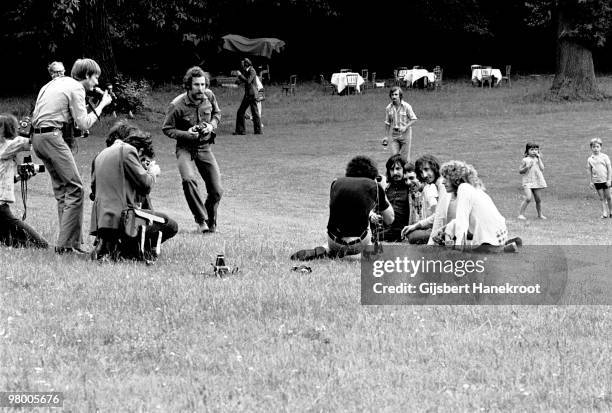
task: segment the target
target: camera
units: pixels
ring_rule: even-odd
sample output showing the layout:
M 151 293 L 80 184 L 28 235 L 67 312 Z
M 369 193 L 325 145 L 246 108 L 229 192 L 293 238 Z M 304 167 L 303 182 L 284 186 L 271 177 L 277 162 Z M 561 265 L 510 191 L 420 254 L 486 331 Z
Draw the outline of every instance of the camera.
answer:
M 45 172 L 45 166 L 41 164 L 36 164 L 32 162 L 31 156 L 25 156 L 21 164 L 17 165 L 18 173 L 21 177 L 26 179 L 33 175 L 37 174 L 35 173 Z
M 194 126 L 194 131 L 199 133 L 201 134 L 205 133 L 206 128 L 207 130 L 208 123 L 204 122 Z
M 32 129 L 31 121 L 31 117 L 27 116 L 26 116 L 18 121 L 18 135 L 24 137 L 30 137 Z

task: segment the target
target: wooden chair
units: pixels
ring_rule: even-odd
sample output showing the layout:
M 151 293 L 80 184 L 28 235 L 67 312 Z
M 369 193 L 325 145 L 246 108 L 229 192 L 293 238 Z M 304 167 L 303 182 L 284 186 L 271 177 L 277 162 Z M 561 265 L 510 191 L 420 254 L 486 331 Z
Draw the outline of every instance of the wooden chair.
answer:
M 406 67 L 398 67 L 398 68 L 394 70 L 394 75 L 395 85 L 398 86 L 405 86 L 405 82 L 406 83 L 403 79 L 405 72 L 409 69 Z
M 354 73 L 351 73 L 346 75 L 347 84 L 346 88 L 347 92 L 347 95 L 351 93 L 352 89 L 354 94 L 357 90 L 358 82 L 358 75 Z
M 372 88 L 376 88 L 376 72 L 372 72 L 370 82 L 371 80 L 371 86 Z
M 435 66 L 433 70 L 434 76 L 435 76 L 433 84 L 433 89 L 440 89 L 442 85 L 443 73 L 443 69 L 439 66 Z
M 511 65 L 506 65 L 505 70 L 505 75 L 503 75 L 501 79 L 501 83 L 503 83 L 504 79 L 507 83 L 509 88 L 510 86 L 511 88 L 511 78 L 510 80 L 511 72 Z
M 490 89 L 492 86 L 493 81 L 492 72 L 492 67 L 488 66 L 486 67 L 482 67 L 481 70 L 481 87 L 484 87 L 484 83 L 487 81 Z
M 369 82 L 369 70 L 367 69 L 362 69 L 361 71 L 361 75 L 364 81 L 363 86 L 362 84 L 362 89 L 364 89 L 364 90 L 370 87 Z
M 324 91 L 331 89 L 331 95 L 336 94 L 337 90 L 335 85 L 331 84 L 330 82 L 326 80 L 323 74 L 320 74 L 320 82 L 323 87 Z
M 297 83 L 297 75 L 291 75 L 288 83 L 282 86 L 282 91 L 286 93 L 284 94 L 287 95 L 290 93 L 295 96 L 296 87 Z
M 265 65 L 263 65 L 259 66 L 259 76 L 262 83 L 267 83 L 269 84 L 271 80 L 270 75 L 270 71 L 269 64 Z

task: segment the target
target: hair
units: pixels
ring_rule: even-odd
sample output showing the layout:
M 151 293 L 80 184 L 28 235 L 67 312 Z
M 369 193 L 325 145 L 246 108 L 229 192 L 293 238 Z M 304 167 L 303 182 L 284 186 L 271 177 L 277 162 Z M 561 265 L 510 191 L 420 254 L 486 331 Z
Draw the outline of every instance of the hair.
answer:
M 376 164 L 371 158 L 364 156 L 357 156 L 352 159 L 348 162 L 346 169 L 346 177 L 360 177 L 374 179 L 379 175 Z
M 206 86 L 210 82 L 207 74 L 201 67 L 197 66 L 192 66 L 194 67 L 189 68 L 184 76 L 183 81 L 183 85 L 185 90 L 190 90 L 192 85 L 193 78 L 205 76 L 206 80 Z
M 150 134 L 143 131 L 139 129 L 136 129 L 129 134 L 123 141 L 128 144 L 136 148 L 139 153 L 142 149 L 142 155 L 146 156 L 150 158 L 155 158 L 155 153 L 153 147 L 153 143 Z
M 47 67 L 49 75 L 53 78 L 60 76 L 57 72 L 61 72 L 62 77 L 65 71 L 65 68 L 62 62 L 56 61 L 55 61 L 51 63 Z
M 17 119 L 14 115 L 6 113 L 2 113 L 0 116 L 0 132 L 4 138 L 12 139 L 17 136 L 18 130 L 18 123 Z
M 107 136 L 106 143 L 107 147 L 112 145 L 116 139 L 125 140 L 132 133 L 139 130 L 138 126 L 129 122 L 128 120 L 124 119 L 118 121 L 110 128 L 108 138 Z
M 440 174 L 452 184 L 457 189 L 461 183 L 467 183 L 476 188 L 484 189 L 482 182 L 479 178 L 476 170 L 473 166 L 462 161 L 452 160 L 443 164 L 440 170 Z
M 399 96 L 401 101 L 403 98 L 403 92 L 400 86 L 395 86 L 391 88 L 389 92 L 389 96 L 391 99 L 391 95 L 396 91 L 399 91 Z
M 83 80 L 93 75 L 101 75 L 101 69 L 97 62 L 92 59 L 86 58 L 77 59 L 73 65 L 71 72 L 71 77 L 79 81 Z
M 243 65 L 247 67 L 252 66 L 252 63 L 250 59 L 248 58 L 243 58 L 241 62 Z
M 429 166 L 434 173 L 434 183 L 439 178 L 440 174 L 440 164 L 437 158 L 430 154 L 426 154 L 416 159 L 415 164 L 415 170 L 417 173 L 417 177 L 421 182 L 425 182 L 425 178 L 419 172 L 424 168 L 425 164 L 429 164 Z
M 529 150 L 533 148 L 539 149 L 539 144 L 531 142 L 530 142 L 526 144 L 524 155 L 526 156 L 529 154 Z
M 416 172 L 414 163 L 410 162 L 406 162 L 406 163 L 404 166 L 404 173 Z
M 590 147 L 592 148 L 595 143 L 600 144 L 598 145 L 603 146 L 603 143 L 601 138 L 594 138 L 590 140 Z
M 386 173 L 387 181 L 390 182 L 391 180 L 391 175 L 390 173 L 392 168 L 397 164 L 399 164 L 402 168 L 404 170 L 406 164 L 406 160 L 398 153 L 399 154 L 392 155 L 386 162 Z

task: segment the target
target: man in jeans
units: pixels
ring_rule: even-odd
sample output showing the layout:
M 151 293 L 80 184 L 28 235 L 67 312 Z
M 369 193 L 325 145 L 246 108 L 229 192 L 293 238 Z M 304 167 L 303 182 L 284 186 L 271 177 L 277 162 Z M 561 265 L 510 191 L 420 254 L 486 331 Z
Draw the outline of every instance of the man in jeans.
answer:
M 383 146 L 389 144 L 391 147 L 392 154 L 400 153 L 406 161 L 410 161 L 410 155 L 412 139 L 412 130 L 411 126 L 418 120 L 411 106 L 407 102 L 403 101 L 403 94 L 400 87 L 396 86 L 390 89 L 389 96 L 391 101 L 385 109 L 385 136 L 383 139 Z
M 211 148 L 221 116 L 221 112 L 214 93 L 208 89 L 208 76 L 200 67 L 194 66 L 186 72 L 183 82 L 186 92 L 178 96 L 170 103 L 162 129 L 167 136 L 176 140 L 176 155 L 185 198 L 201 233 L 216 232 L 217 210 L 223 192 L 220 180 L 220 170 Z M 204 180 L 207 192 L 206 202 L 202 201 L 196 178 L 197 170 Z

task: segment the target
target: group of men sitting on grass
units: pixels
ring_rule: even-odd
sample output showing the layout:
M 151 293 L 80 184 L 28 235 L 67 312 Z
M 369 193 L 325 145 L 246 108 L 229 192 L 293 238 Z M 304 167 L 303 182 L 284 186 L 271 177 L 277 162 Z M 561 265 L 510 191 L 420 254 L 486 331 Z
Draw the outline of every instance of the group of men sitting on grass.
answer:
M 386 163 L 386 177 L 380 176 L 376 164 L 371 158 L 363 156 L 354 157 L 347 165 L 345 177 L 333 180 L 330 193 L 330 211 L 327 229 L 327 245 L 298 251 L 290 257 L 294 260 L 309 260 L 326 257 L 336 258 L 362 253 L 370 246 L 380 241 L 435 245 L 489 252 L 516 252 L 522 243 L 520 238 L 509 238 L 505 220 L 485 190 L 473 166 L 461 161 L 452 160 L 441 165 L 434 155 L 423 155 L 413 163 L 407 162 L 399 153 L 390 157 Z

